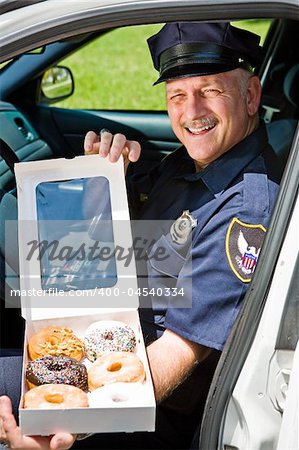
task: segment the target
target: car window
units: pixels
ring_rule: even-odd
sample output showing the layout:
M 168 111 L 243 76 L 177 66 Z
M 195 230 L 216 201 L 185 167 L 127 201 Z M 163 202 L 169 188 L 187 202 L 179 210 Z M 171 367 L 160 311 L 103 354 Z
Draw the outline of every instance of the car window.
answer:
M 75 82 L 75 93 L 69 98 L 54 105 L 65 108 L 80 108 L 112 110 L 165 110 L 165 97 L 163 83 L 156 86 L 152 86 L 157 78 L 157 73 L 153 67 L 146 41 L 148 37 L 159 31 L 163 24 L 126 27 L 112 30 L 70 56 L 61 61 L 61 65 L 69 67 L 73 74 Z M 261 41 L 264 42 L 271 22 L 270 20 L 250 20 L 246 21 L 235 22 L 234 25 L 253 31 L 261 36 Z
M 135 26 L 116 29 L 107 33 L 61 62 L 61 64 L 70 68 L 73 74 L 75 82 L 75 91 L 72 97 L 60 103 L 55 103 L 55 106 L 70 108 L 108 109 L 117 110 L 165 110 L 165 98 L 163 85 L 152 86 L 156 78 L 156 73 L 152 65 L 151 59 L 147 48 L 146 39 L 160 30 L 161 25 L 147 25 L 145 26 Z

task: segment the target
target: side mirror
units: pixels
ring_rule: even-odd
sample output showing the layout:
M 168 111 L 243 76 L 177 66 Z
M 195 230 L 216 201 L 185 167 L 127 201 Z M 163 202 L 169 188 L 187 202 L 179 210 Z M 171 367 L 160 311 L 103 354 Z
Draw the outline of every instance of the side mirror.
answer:
M 40 91 L 40 102 L 49 104 L 57 102 L 62 100 L 72 95 L 74 91 L 74 81 L 73 76 L 69 68 L 62 66 L 56 66 L 47 70 L 43 75 L 41 80 Z

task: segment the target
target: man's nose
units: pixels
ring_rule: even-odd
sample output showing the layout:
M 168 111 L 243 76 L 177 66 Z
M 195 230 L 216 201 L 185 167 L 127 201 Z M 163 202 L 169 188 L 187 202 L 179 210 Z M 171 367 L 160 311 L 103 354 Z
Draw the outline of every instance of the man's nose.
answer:
M 206 99 L 205 99 L 200 95 L 196 93 L 189 96 L 188 97 L 186 104 L 186 108 L 185 112 L 186 116 L 187 119 L 192 120 L 205 116 L 207 111 Z

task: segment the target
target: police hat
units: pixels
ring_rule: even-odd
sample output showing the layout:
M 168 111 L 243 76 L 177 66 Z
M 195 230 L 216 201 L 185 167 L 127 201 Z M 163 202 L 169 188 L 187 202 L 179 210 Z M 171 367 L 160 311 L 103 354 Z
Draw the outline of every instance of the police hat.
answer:
M 158 33 L 147 40 L 153 61 L 154 67 L 159 71 L 160 75 L 154 85 L 167 80 L 185 77 L 207 75 L 229 71 L 240 67 L 250 71 L 261 63 L 263 54 L 262 47 L 259 46 L 260 36 L 245 30 L 234 27 L 229 22 L 223 23 L 180 22 L 166 24 Z

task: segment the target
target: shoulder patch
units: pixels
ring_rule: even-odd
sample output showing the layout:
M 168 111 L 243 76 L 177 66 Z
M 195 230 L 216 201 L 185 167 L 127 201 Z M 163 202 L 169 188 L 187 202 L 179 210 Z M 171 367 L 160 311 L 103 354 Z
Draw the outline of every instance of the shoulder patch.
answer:
M 247 283 L 251 282 L 252 275 L 254 272 L 266 230 L 261 224 L 254 225 L 245 223 L 236 218 L 233 218 L 228 228 L 226 236 L 226 252 L 230 267 L 234 273 L 242 282 Z

